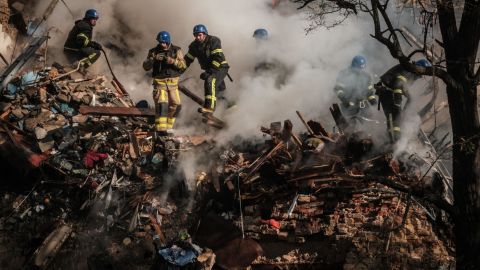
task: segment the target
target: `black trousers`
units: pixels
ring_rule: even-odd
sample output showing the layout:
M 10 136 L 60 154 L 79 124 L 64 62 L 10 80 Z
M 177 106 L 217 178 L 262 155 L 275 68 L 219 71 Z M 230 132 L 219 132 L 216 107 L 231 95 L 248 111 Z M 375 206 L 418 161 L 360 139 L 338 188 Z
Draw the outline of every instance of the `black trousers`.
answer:
M 224 80 L 228 72 L 228 68 L 221 68 L 217 70 L 210 74 L 204 82 L 204 91 L 205 95 L 204 108 L 214 111 L 216 107 L 217 100 L 223 96 L 223 92 L 226 88 Z
M 400 123 L 401 125 L 401 117 L 402 109 L 401 105 L 402 99 L 401 95 L 394 94 L 392 90 L 386 88 L 381 90 L 381 94 L 379 94 L 379 102 L 383 109 L 386 118 L 387 126 L 387 131 L 392 142 L 396 142 L 400 138 L 401 132 Z
M 86 48 L 76 49 L 64 49 L 64 52 L 68 59 L 68 60 L 72 62 L 77 61 L 81 61 L 84 63 L 84 67 L 87 67 L 91 65 L 97 61 L 101 55 L 101 51 L 95 49 L 91 47 L 84 47 Z

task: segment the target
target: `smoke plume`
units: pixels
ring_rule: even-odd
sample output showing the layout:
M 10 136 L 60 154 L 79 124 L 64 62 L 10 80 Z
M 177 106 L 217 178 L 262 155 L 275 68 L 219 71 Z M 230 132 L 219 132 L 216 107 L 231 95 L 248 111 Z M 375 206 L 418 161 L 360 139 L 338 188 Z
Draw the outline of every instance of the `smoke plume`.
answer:
M 100 18 L 94 30 L 94 38 L 108 48 L 108 54 L 118 78 L 124 84 L 134 100 L 146 99 L 153 106 L 151 79 L 142 69 L 141 64 L 150 48 L 156 46 L 156 34 L 163 30 L 169 31 L 174 44 L 181 47 L 186 52 L 192 39 L 192 27 L 196 24 L 205 24 L 210 34 L 220 38 L 227 59 L 231 67 L 229 72 L 234 79 L 233 83 L 226 79 L 227 90 L 225 94 L 228 101 L 220 104 L 215 114 L 228 123 L 228 128 L 218 133 L 216 139 L 220 142 L 226 142 L 237 136 L 245 139 L 260 135 L 259 129 L 261 125 L 267 126 L 274 121 L 292 120 L 295 132 L 305 130 L 294 111 L 300 110 L 307 119 L 319 120 L 330 132 L 335 125 L 328 109 L 337 99 L 332 89 L 338 72 L 348 66 L 355 55 L 364 55 L 367 59 L 367 67 L 374 76 L 375 83 L 382 73 L 397 62 L 391 58 L 389 52 L 369 35 L 373 30 L 372 20 L 363 14 L 348 19 L 341 25 L 329 29 L 321 28 L 306 35 L 305 29 L 308 25 L 305 14 L 296 10 L 296 5 L 288 1 L 282 1 L 279 7 L 273 10 L 268 0 L 221 1 L 209 0 L 198 1 L 178 0 L 174 1 L 158 0 L 124 1 L 113 0 L 66 1 L 74 16 L 60 2 L 46 23 L 56 28 L 49 44 L 54 47 L 53 52 L 60 52 L 64 41 L 75 20 L 82 18 L 86 9 L 95 8 L 100 14 Z M 197 111 L 198 106 L 182 95 L 182 113 L 177 122 L 178 133 L 198 132 L 204 129 Z M 278 85 L 275 74 L 259 74 L 254 72 L 255 65 L 263 61 L 273 61 L 282 63 L 288 71 L 284 84 Z M 198 95 L 203 98 L 203 82 L 199 79 L 200 69 L 196 60 L 182 77 L 186 86 Z M 258 43 L 251 37 L 256 28 L 266 28 L 270 38 L 263 44 Z M 418 127 L 418 121 L 406 121 L 407 129 L 413 132 L 404 132 L 406 142 Z M 375 118 L 383 122 L 376 133 L 385 135 L 383 112 L 376 112 Z M 100 73 L 108 74 L 104 60 L 100 59 L 94 70 Z M 36 11 L 41 14 L 50 1 L 39 1 Z M 394 22 L 396 26 L 404 24 L 398 15 Z M 413 105 L 410 110 L 418 109 L 421 105 Z

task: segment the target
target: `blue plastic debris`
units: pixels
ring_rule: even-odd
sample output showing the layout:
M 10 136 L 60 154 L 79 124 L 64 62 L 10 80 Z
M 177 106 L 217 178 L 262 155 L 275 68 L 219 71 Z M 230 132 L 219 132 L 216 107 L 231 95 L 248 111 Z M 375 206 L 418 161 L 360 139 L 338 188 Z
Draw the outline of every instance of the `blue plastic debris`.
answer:
M 29 22 L 27 26 L 27 35 L 30 36 L 38 37 L 39 36 L 44 35 L 45 31 L 45 26 L 42 25 L 42 20 L 39 18 L 37 18 L 32 21 Z
M 171 264 L 179 266 L 184 266 L 190 263 L 194 262 L 198 254 L 196 250 L 192 249 L 184 249 L 175 245 L 173 245 L 169 248 L 162 249 L 158 251 L 161 256 L 168 262 Z
M 30 71 L 26 73 L 21 77 L 21 84 L 22 86 L 32 84 L 36 82 L 37 81 L 43 77 L 37 72 L 33 71 Z
M 8 94 L 13 95 L 17 92 L 18 88 L 17 86 L 11 83 L 8 83 L 7 86 L 7 90 Z
M 68 105 L 70 104 L 65 103 L 61 103 L 60 105 L 60 109 L 62 113 L 65 113 L 69 115 L 73 115 L 74 114 L 74 110 L 73 108 Z
M 29 71 L 20 77 L 20 78 L 13 81 L 7 84 L 6 88 L 7 92 L 6 94 L 15 97 L 14 95 L 19 91 L 23 91 L 26 87 L 34 84 L 38 82 L 44 77 L 47 75 L 43 72 L 41 72 Z

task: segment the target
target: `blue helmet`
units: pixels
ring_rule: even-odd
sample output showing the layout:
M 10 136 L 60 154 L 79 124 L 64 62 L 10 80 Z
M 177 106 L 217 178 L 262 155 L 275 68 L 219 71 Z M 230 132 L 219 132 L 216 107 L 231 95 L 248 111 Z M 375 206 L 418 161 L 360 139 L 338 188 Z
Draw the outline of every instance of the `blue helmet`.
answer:
M 362 55 L 358 55 L 353 58 L 351 63 L 351 67 L 356 68 L 362 69 L 366 67 L 366 61 L 365 57 L 361 56 Z
M 85 16 L 83 16 L 87 19 L 97 19 L 99 18 L 99 14 L 98 14 L 97 10 L 94 9 L 90 9 L 85 12 Z
M 430 62 L 428 60 L 424 59 L 421 59 L 417 61 L 416 60 L 415 65 L 423 67 L 430 67 L 432 66 Z
M 258 29 L 256 29 L 253 34 L 253 37 L 257 39 L 264 40 L 268 39 L 268 31 L 266 29 L 260 28 Z
M 169 32 L 165 31 L 162 31 L 158 33 L 157 38 L 156 38 L 159 43 L 165 43 L 170 44 L 171 42 L 171 38 Z
M 208 35 L 208 32 L 206 26 L 202 24 L 197 24 L 199 25 L 195 25 L 193 29 L 193 33 L 194 35 L 198 33 L 203 33 L 207 35 Z

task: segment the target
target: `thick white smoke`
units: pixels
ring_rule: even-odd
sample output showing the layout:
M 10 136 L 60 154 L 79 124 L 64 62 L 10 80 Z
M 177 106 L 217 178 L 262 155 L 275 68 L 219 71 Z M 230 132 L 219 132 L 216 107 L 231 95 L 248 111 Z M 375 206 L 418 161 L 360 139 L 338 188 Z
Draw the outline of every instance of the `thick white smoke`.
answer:
M 136 100 L 145 98 L 151 102 L 151 81 L 140 66 L 148 50 L 156 45 L 155 36 L 162 29 L 170 32 L 174 43 L 187 51 L 189 43 L 193 40 L 192 26 L 201 22 L 206 25 L 210 34 L 220 37 L 228 61 L 231 66 L 230 73 L 235 80 L 233 84 L 227 80 L 227 97 L 236 103 L 236 107 L 224 112 L 219 107 L 218 116 L 225 119 L 230 127 L 220 136 L 227 139 L 235 135 L 246 137 L 258 134 L 260 125 L 267 125 L 273 121 L 282 121 L 288 118 L 292 120 L 297 129 L 302 129 L 294 110 L 302 111 L 307 118 L 316 118 L 326 116 L 322 122 L 331 124 L 328 108 L 335 99 L 332 89 L 338 72 L 350 64 L 352 57 L 360 53 L 366 56 L 371 66 L 384 68 L 394 62 L 388 57 L 388 52 L 368 35 L 371 31 L 370 21 L 359 18 L 352 18 L 343 25 L 330 29 L 321 29 L 306 35 L 304 30 L 308 23 L 305 19 L 305 15 L 295 10 L 295 6 L 285 0 L 281 11 L 271 8 L 270 1 L 247 0 L 243 1 L 224 1 L 206 0 L 199 2 L 184 0 L 171 1 L 163 0 L 122 1 L 114 0 L 97 1 L 66 1 L 78 20 L 88 8 L 96 8 L 100 14 L 100 19 L 94 30 L 94 38 L 104 44 L 112 43 L 128 49 L 132 54 L 125 58 L 114 58 L 116 53 L 110 53 L 117 76 Z M 275 86 L 275 79 L 255 75 L 252 68 L 263 58 L 280 60 L 291 70 L 288 82 L 279 88 Z M 58 34 L 52 37 L 52 42 L 60 51 L 68 32 L 73 25 L 74 19 L 63 5 L 59 4 L 48 21 L 49 25 L 53 25 L 59 28 Z M 199 72 L 198 63 L 194 64 L 182 77 L 194 77 L 188 85 L 197 94 L 203 97 L 203 87 L 198 78 Z M 266 28 L 271 36 L 266 49 L 261 49 L 252 37 L 253 31 L 257 28 Z M 190 119 L 198 115 L 194 112 L 198 106 L 183 97 L 184 111 L 179 122 L 179 128 Z M 99 59 L 99 69 L 106 71 L 104 61 Z M 43 1 L 37 10 L 40 10 L 51 1 Z
M 296 6 L 288 1 L 283 1 L 278 9 L 272 9 L 269 0 L 220 1 L 206 0 L 197 2 L 185 0 L 170 1 L 162 0 L 120 1 L 116 0 L 65 1 L 79 20 L 87 8 L 96 8 L 100 14 L 100 19 L 94 30 L 94 38 L 103 44 L 113 44 L 124 50 L 126 55 L 121 57 L 115 52 L 108 52 L 118 78 L 127 88 L 134 100 L 146 99 L 151 103 L 151 80 L 140 66 L 148 50 L 156 45 L 155 36 L 160 31 L 165 30 L 170 32 L 174 43 L 186 52 L 192 39 L 192 27 L 199 23 L 206 24 L 210 34 L 220 37 L 230 67 L 230 73 L 234 79 L 233 84 L 226 79 L 227 88 L 226 97 L 237 105 L 227 110 L 221 104 L 215 114 L 228 122 L 228 128 L 217 135 L 217 141 L 227 141 L 238 135 L 244 138 L 260 135 L 259 127 L 274 121 L 293 120 L 295 130 L 305 130 L 294 111 L 299 110 L 309 119 L 319 119 L 330 131 L 334 124 L 328 109 L 333 102 L 338 102 L 332 90 L 338 72 L 348 66 L 355 55 L 361 54 L 367 57 L 367 66 L 378 81 L 378 76 L 397 63 L 383 46 L 369 36 L 373 29 L 371 19 L 362 15 L 350 18 L 342 25 L 329 29 L 319 29 L 306 35 L 305 29 L 308 25 L 306 15 L 296 10 Z M 67 34 L 75 20 L 60 2 L 47 23 L 58 28 L 50 41 L 60 52 Z M 253 73 L 254 66 L 264 59 L 279 61 L 289 69 L 288 80 L 281 86 L 276 85 L 274 78 Z M 200 119 L 196 110 L 199 106 L 182 95 L 183 111 L 177 125 L 179 132 L 192 133 Z M 203 97 L 203 83 L 198 78 L 200 70 L 196 61 L 182 77 L 187 80 L 186 85 L 199 96 Z M 269 40 L 260 46 L 252 37 L 253 31 L 258 28 L 266 28 L 269 33 Z M 103 57 L 96 66 L 98 72 L 108 73 Z M 41 13 L 51 1 L 40 1 L 37 11 Z M 377 118 L 383 122 L 385 117 L 381 111 Z M 418 89 L 413 93 L 416 97 L 424 89 Z M 403 23 L 401 19 L 394 19 L 397 26 Z M 378 133 L 384 133 L 385 129 L 382 125 Z M 412 131 L 416 127 L 405 128 Z M 406 121 L 410 124 L 419 122 Z M 417 109 L 420 105 L 411 107 Z
M 170 32 L 174 44 L 181 47 L 186 52 L 193 38 L 192 29 L 194 25 L 201 23 L 206 25 L 210 34 L 220 37 L 234 82 L 226 81 L 227 88 L 226 97 L 236 105 L 228 109 L 222 103 L 215 114 L 228 123 L 228 128 L 216 133 L 216 140 L 222 143 L 230 141 L 235 137 L 248 138 L 261 136 L 260 126 L 267 126 L 274 121 L 292 120 L 295 131 L 306 131 L 294 111 L 301 111 L 307 119 L 319 120 L 330 132 L 335 125 L 328 109 L 332 103 L 337 102 L 333 89 L 338 72 L 348 66 L 355 55 L 364 55 L 367 59 L 367 68 L 374 76 L 374 83 L 387 70 L 398 62 L 392 58 L 386 48 L 371 37 L 373 26 L 371 19 L 364 14 L 350 18 L 341 25 L 330 29 L 321 28 L 306 35 L 305 30 L 309 23 L 304 13 L 298 11 L 293 3 L 284 0 L 277 9 L 272 9 L 270 0 L 204 0 L 200 1 L 184 0 L 147 0 L 131 1 L 109 0 L 91 0 L 81 1 L 65 0 L 74 16 L 60 2 L 47 22 L 48 26 L 56 28 L 50 34 L 50 52 L 58 52 L 49 60 L 66 61 L 60 57 L 64 41 L 75 20 L 82 18 L 86 9 L 95 8 L 100 14 L 100 18 L 94 30 L 94 39 L 110 48 L 117 47 L 117 51 L 109 50 L 108 54 L 118 78 L 125 86 L 134 100 L 146 99 L 153 105 L 151 94 L 151 78 L 143 71 L 141 64 L 150 48 L 156 46 L 155 37 L 159 31 L 165 30 Z M 177 122 L 177 133 L 192 134 L 202 131 L 199 114 L 195 111 L 199 106 L 182 95 L 182 113 Z M 415 112 L 425 103 L 415 101 L 410 108 L 403 126 L 404 135 L 397 147 L 399 153 L 410 147 L 409 139 L 416 136 L 420 122 Z M 290 72 L 284 84 L 278 86 L 276 77 L 254 73 L 254 66 L 264 60 L 281 62 Z M 203 82 L 197 78 L 201 71 L 196 61 L 182 77 L 188 87 L 199 96 L 203 98 Z M 384 113 L 373 108 L 380 123 L 377 130 L 367 129 L 368 133 L 374 133 L 373 139 L 385 138 L 386 128 Z M 194 157 L 184 156 L 182 160 L 187 178 L 192 179 L 197 166 Z M 270 39 L 259 45 L 251 36 L 256 28 L 266 28 Z M 426 100 L 420 96 L 424 89 L 424 85 L 412 87 L 411 92 L 414 100 Z M 402 17 L 392 12 L 394 25 L 400 28 L 411 16 Z M 97 72 L 109 74 L 103 56 L 94 67 Z M 38 3 L 36 10 L 39 16 L 51 1 L 43 0 Z M 416 25 L 408 25 L 411 29 Z

